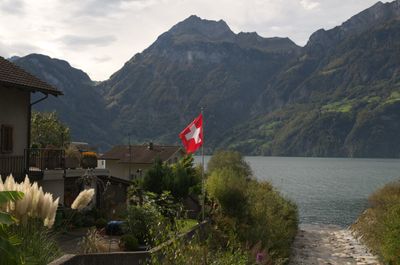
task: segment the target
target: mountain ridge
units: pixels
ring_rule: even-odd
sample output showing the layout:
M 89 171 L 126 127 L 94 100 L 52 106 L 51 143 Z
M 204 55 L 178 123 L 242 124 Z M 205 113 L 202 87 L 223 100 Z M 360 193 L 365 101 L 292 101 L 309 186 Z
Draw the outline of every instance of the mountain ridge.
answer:
M 178 133 L 196 115 L 201 106 L 205 108 L 207 140 L 206 151 L 210 152 L 219 148 L 233 149 L 254 155 L 378 157 L 400 157 L 400 141 L 394 138 L 400 129 L 396 121 L 400 116 L 400 56 L 397 51 L 400 46 L 400 0 L 389 3 L 378 3 L 354 16 L 335 28 L 315 32 L 304 47 L 300 47 L 288 38 L 264 38 L 255 33 L 234 33 L 224 21 L 209 21 L 192 15 L 158 37 L 156 41 L 141 53 L 136 54 L 106 81 L 96 83 L 81 76 L 60 62 L 44 57 L 37 59 L 46 62 L 35 74 L 54 85 L 59 81 L 68 92 L 59 105 L 46 101 L 40 110 L 56 109 L 62 118 L 68 123 L 79 140 L 94 141 L 104 148 L 126 141 L 129 134 L 135 142 L 152 141 L 171 144 L 179 144 Z M 32 72 L 36 66 L 33 59 L 15 58 L 17 64 Z M 76 73 L 65 80 L 62 71 L 54 71 L 58 67 L 67 73 Z M 88 122 L 79 117 L 83 112 Z M 93 97 L 92 104 L 86 104 Z

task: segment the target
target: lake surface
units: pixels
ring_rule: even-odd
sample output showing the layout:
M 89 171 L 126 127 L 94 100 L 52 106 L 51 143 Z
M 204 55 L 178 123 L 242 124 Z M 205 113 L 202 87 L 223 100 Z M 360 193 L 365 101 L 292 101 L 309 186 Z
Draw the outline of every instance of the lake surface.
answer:
M 282 157 L 245 157 L 246 161 L 250 164 L 254 174 L 258 179 L 270 181 L 283 194 L 295 202 L 299 206 L 300 222 L 304 224 L 335 224 L 344 227 L 354 222 L 357 217 L 368 205 L 367 199 L 370 194 L 387 183 L 400 180 L 400 159 L 363 159 L 341 158 L 304 158 Z M 196 164 L 201 161 L 200 157 L 195 157 Z M 205 156 L 206 163 L 211 157 Z

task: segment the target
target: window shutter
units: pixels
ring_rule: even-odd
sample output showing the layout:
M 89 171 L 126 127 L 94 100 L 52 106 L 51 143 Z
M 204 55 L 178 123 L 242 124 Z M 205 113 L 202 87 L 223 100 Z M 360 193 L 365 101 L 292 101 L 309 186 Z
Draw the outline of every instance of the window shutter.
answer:
M 11 126 L 3 125 L 1 127 L 1 150 L 2 153 L 12 153 L 13 149 L 13 129 Z

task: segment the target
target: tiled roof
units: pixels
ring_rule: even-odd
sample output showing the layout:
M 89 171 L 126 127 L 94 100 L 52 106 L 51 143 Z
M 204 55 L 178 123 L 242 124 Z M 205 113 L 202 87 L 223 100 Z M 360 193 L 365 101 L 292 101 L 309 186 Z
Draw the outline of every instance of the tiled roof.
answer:
M 0 83 L 6 86 L 16 86 L 22 89 L 25 89 L 29 91 L 39 91 L 47 94 L 51 94 L 56 96 L 58 95 L 62 95 L 63 93 L 45 82 L 42 81 L 38 78 L 23 70 L 14 64 L 0 56 Z
M 102 155 L 101 158 L 107 160 L 118 160 L 122 163 L 147 164 L 152 164 L 156 158 L 160 158 L 162 161 L 166 161 L 172 157 L 176 152 L 184 152 L 179 146 L 170 146 L 154 145 L 150 149 L 148 143 L 144 145 L 131 145 L 131 151 L 132 157 L 130 157 L 129 145 L 123 145 L 115 146 L 110 150 Z

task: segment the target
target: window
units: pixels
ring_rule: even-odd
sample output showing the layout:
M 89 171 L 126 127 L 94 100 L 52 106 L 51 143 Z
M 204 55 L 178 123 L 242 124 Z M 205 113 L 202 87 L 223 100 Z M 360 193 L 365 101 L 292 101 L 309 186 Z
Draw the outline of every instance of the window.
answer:
M 1 125 L 1 132 L 0 141 L 1 149 L 1 153 L 11 153 L 13 150 L 13 129 L 11 126 L 5 125 Z

